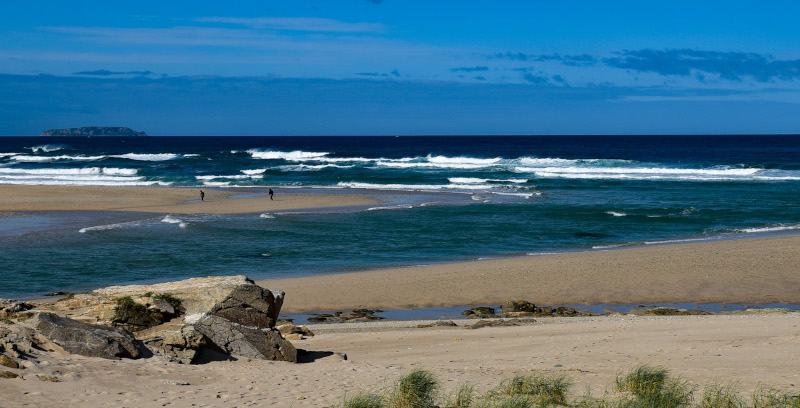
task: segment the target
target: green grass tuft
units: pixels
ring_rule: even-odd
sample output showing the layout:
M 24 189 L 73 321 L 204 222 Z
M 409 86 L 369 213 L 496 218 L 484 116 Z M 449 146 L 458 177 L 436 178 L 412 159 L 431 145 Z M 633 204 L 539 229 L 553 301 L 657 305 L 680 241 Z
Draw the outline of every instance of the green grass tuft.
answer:
M 754 393 L 752 398 L 753 408 L 800 408 L 800 394 L 785 392 L 772 388 L 761 386 Z
M 351 398 L 347 398 L 340 404 L 335 407 L 341 408 L 382 408 L 387 406 L 384 403 L 383 399 L 380 395 L 369 393 L 360 393 Z
M 700 408 L 745 408 L 746 406 L 745 402 L 740 397 L 736 389 L 733 385 L 727 385 L 711 384 L 703 389 L 701 400 L 697 407 Z
M 173 308 L 178 314 L 183 311 L 182 305 L 182 301 L 178 298 L 166 293 L 160 293 L 162 294 L 157 294 L 153 296 L 153 298 L 167 301 Z
M 437 396 L 438 384 L 435 376 L 431 373 L 425 370 L 419 369 L 414 369 L 408 374 L 402 377 L 395 383 L 394 388 L 389 397 L 389 406 L 395 408 L 416 408 L 437 407 L 435 401 Z
M 464 384 L 459 387 L 453 394 L 448 402 L 443 406 L 446 408 L 467 408 L 471 407 L 475 399 L 475 387 L 469 384 Z

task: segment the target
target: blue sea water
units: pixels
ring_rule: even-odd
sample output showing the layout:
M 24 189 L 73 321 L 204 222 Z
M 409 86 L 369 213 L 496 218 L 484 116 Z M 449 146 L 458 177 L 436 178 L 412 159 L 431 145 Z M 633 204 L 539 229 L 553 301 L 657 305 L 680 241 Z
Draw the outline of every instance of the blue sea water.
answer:
M 173 186 L 195 189 L 235 188 L 244 196 L 264 196 L 269 187 L 279 196 L 286 193 L 369 194 L 386 202 L 378 205 L 307 211 L 289 211 L 234 215 L 193 215 L 87 212 L 28 212 L 0 218 L 0 297 L 28 297 L 59 290 L 76 292 L 108 285 L 164 281 L 197 276 L 243 274 L 257 279 L 521 255 L 614 248 L 627 246 L 800 232 L 800 136 L 784 135 L 679 136 L 287 137 L 187 137 L 80 138 L 0 137 L 0 184 L 50 185 Z

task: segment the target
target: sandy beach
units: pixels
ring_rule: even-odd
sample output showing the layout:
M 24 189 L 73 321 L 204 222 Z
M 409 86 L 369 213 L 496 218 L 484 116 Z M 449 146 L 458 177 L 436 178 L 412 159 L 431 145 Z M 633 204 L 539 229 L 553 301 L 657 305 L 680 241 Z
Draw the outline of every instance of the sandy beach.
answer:
M 324 407 L 341 401 L 344 396 L 363 391 L 378 392 L 387 388 L 400 376 L 415 368 L 425 368 L 438 376 L 445 394 L 467 381 L 483 392 L 516 374 L 538 371 L 565 375 L 574 382 L 572 390 L 579 397 L 588 387 L 596 397 L 609 388 L 615 376 L 641 363 L 666 367 L 675 375 L 701 387 L 715 381 L 723 384 L 736 383 L 743 393 L 751 392 L 762 383 L 792 392 L 800 392 L 800 378 L 797 369 L 800 352 L 800 315 L 748 316 L 624 317 L 539 319 L 536 324 L 512 327 L 492 327 L 469 331 L 460 327 L 423 329 L 408 327 L 382 328 L 366 323 L 359 324 L 360 329 L 315 325 L 310 327 L 318 332 L 313 338 L 293 342 L 297 347 L 312 352 L 299 364 L 256 360 L 221 361 L 198 365 L 180 365 L 153 358 L 117 361 L 71 355 L 55 358 L 52 353 L 23 362 L 28 368 L 16 371 L 23 375 L 23 379 L 0 379 L 0 398 L 3 406 L 51 407 L 64 405 L 90 407 L 222 406 Z M 54 383 L 37 380 L 36 373 L 54 374 L 62 382 Z M 334 353 L 347 353 L 346 362 Z
M 305 352 L 299 364 L 243 359 L 192 365 L 172 364 L 157 356 L 134 360 L 108 360 L 67 354 L 57 346 L 47 345 L 53 352 L 39 352 L 21 361 L 27 368 L 12 370 L 23 378 L 0 379 L 0 406 L 63 406 L 240 406 L 321 407 L 340 402 L 344 396 L 361 391 L 380 391 L 414 368 L 426 368 L 439 377 L 445 395 L 467 381 L 483 392 L 515 374 L 539 371 L 567 375 L 574 383 L 571 391 L 578 396 L 588 389 L 600 397 L 617 375 L 639 364 L 662 366 L 693 384 L 736 383 L 743 392 L 751 392 L 762 383 L 792 392 L 799 392 L 800 313 L 783 314 L 662 317 L 624 315 L 571 318 L 537 318 L 535 322 L 509 327 L 489 327 L 473 330 L 457 327 L 417 328 L 418 322 L 382 322 L 309 326 L 316 336 L 292 342 Z M 800 258 L 800 236 L 773 237 L 678 244 L 488 260 L 264 281 L 259 285 L 287 292 L 283 312 L 490 304 L 522 298 L 542 305 L 657 302 L 800 303 L 800 282 L 796 276 Z M 0 212 L 48 210 L 103 210 L 184 213 L 235 213 L 333 205 L 372 204 L 373 198 L 354 196 L 276 196 L 276 200 L 229 198 L 234 192 L 206 190 L 206 202 L 198 202 L 195 190 L 172 188 L 73 188 L 0 186 Z M 61 382 L 40 381 L 36 374 L 49 374 Z
M 289 312 L 324 310 L 339 310 L 356 307 L 403 308 L 484 304 L 498 304 L 511 299 L 522 299 L 545 305 L 655 302 L 660 303 L 800 303 L 800 281 L 797 277 L 797 267 L 800 263 L 800 236 L 780 236 L 774 237 L 649 246 L 603 251 L 594 251 L 523 257 L 381 270 L 310 277 L 260 281 L 261 286 L 287 291 L 287 297 L 283 310 Z
M 271 201 L 261 189 L 258 197 L 236 198 L 231 197 L 254 194 L 255 191 L 227 189 L 202 189 L 205 193 L 205 200 L 200 202 L 200 189 L 193 188 L 142 187 L 38 186 L 0 185 L 0 212 L 43 211 L 122 211 L 185 214 L 231 214 L 294 209 L 374 204 L 380 202 L 373 198 L 364 196 L 324 194 L 304 195 L 294 194 L 279 190 Z

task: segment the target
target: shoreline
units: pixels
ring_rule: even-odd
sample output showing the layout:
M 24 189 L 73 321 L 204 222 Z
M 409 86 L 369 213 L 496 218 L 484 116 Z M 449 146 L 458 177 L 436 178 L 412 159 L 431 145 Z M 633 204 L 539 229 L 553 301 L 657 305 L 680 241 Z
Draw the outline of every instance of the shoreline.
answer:
M 267 188 L 249 188 L 245 190 L 241 188 L 171 187 L 128 187 L 5 185 L 0 184 L 0 214 L 13 212 L 66 211 L 100 211 L 193 214 L 237 214 L 300 209 L 341 207 L 380 204 L 382 201 L 367 194 L 327 194 L 323 192 L 311 194 L 291 193 L 291 189 L 277 189 L 274 200 L 270 200 L 266 192 Z M 205 201 L 200 201 L 200 190 L 205 191 Z
M 257 280 L 262 287 L 286 291 L 287 295 L 282 312 L 295 313 L 362 308 L 402 309 L 490 304 L 499 304 L 512 299 L 527 300 L 538 304 L 557 305 L 567 304 L 578 305 L 633 303 L 705 303 L 768 304 L 773 303 L 800 304 L 800 280 L 796 276 L 796 265 L 800 264 L 800 236 L 781 236 L 681 243 L 617 249 L 543 255 L 352 272 L 293 278 Z

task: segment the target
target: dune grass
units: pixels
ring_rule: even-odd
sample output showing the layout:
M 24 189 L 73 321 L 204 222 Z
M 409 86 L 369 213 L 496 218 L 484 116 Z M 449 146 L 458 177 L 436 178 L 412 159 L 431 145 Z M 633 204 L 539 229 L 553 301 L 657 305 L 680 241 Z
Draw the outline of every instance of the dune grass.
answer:
M 623 374 L 619 374 L 611 388 L 613 392 L 607 392 L 601 397 L 594 397 L 589 393 L 570 400 L 571 380 L 565 376 L 540 372 L 518 375 L 500 382 L 498 386 L 481 394 L 471 384 L 462 384 L 448 395 L 443 395 L 435 375 L 426 370 L 416 369 L 398 379 L 389 390 L 383 393 L 361 393 L 343 399 L 337 408 L 544 408 L 553 407 L 598 408 L 800 408 L 800 394 L 787 392 L 761 385 L 751 396 L 743 396 L 734 385 L 711 384 L 703 388 L 698 402 L 694 400 L 696 387 L 677 377 L 672 377 L 666 368 L 640 365 Z

